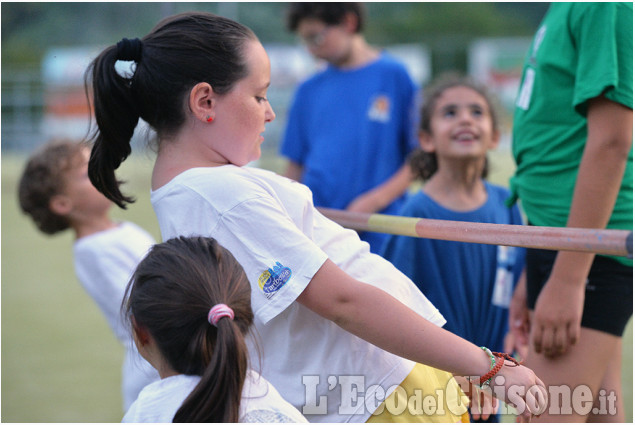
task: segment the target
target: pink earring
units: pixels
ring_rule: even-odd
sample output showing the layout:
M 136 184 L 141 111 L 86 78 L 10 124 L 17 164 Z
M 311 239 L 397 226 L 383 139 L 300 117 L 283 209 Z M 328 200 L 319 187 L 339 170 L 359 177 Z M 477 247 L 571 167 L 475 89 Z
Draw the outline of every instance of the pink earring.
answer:
M 213 122 L 214 118 L 208 115 L 206 118 L 206 121 L 209 123 Z

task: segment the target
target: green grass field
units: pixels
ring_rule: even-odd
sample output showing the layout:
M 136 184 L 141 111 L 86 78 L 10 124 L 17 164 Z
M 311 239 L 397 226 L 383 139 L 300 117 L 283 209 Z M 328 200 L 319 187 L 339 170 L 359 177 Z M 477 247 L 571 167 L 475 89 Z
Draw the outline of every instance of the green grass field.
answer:
M 20 213 L 17 203 L 16 183 L 25 158 L 3 155 L 1 160 L 2 188 L 1 217 L 2 241 L 2 402 L 1 421 L 6 422 L 119 422 L 123 414 L 120 395 L 120 369 L 123 351 L 90 298 L 83 290 L 74 275 L 71 251 L 73 241 L 70 233 L 52 237 L 47 237 L 38 232 L 30 221 Z M 152 161 L 148 156 L 132 158 L 123 165 L 120 175 L 129 182 L 125 188 L 139 200 L 126 211 L 112 209 L 115 217 L 135 222 L 150 231 L 158 240 L 160 236 L 155 218 L 149 202 L 149 173 Z M 627 422 L 632 422 L 632 389 L 633 385 L 632 326 L 630 324 L 624 342 L 624 384 L 627 413 Z M 492 181 L 504 184 L 511 171 L 511 161 L 506 154 L 495 154 L 492 158 Z M 263 168 L 278 169 L 279 163 L 275 158 L 262 161 Z

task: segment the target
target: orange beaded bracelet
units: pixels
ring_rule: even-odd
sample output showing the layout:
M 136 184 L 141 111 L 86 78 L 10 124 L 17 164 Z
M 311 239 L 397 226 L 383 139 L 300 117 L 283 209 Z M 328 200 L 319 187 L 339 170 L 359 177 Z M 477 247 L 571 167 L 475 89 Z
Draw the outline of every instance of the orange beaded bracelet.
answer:
M 488 385 L 493 377 L 501 370 L 504 365 L 505 360 L 509 360 L 514 363 L 514 367 L 520 365 L 518 361 L 506 353 L 492 352 L 485 347 L 481 347 L 488 355 L 491 359 L 492 365 L 490 371 L 480 377 L 479 384 L 481 388 Z

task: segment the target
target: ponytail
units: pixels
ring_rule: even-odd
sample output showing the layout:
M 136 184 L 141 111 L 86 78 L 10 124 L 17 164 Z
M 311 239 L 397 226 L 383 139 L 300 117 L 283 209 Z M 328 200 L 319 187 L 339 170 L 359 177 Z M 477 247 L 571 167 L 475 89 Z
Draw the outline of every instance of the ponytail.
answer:
M 92 77 L 94 112 L 98 129 L 93 137 L 94 143 L 89 162 L 89 177 L 93 185 L 121 208 L 125 208 L 127 203 L 134 203 L 134 198 L 122 195 L 119 186 L 122 182 L 117 180 L 114 172 L 131 153 L 131 147 L 130 142 L 139 119 L 139 113 L 135 105 L 131 87 L 132 79 L 119 75 L 115 67 L 117 60 L 121 59 L 121 47 L 112 46 L 102 52 L 90 65 L 85 76 L 85 83 L 88 88 L 89 77 Z
M 251 288 L 244 271 L 233 255 L 211 238 L 195 237 L 180 237 L 155 245 L 138 266 L 126 290 L 124 306 L 128 318 L 134 318 L 135 325 L 148 330 L 171 369 L 180 374 L 201 376 L 200 381 L 175 414 L 173 422 L 238 422 L 242 390 L 247 375 L 249 358 L 245 337 L 253 322 L 253 312 L 251 308 Z M 227 317 L 208 319 L 210 309 L 220 303 L 226 304 L 232 313 Z
M 244 337 L 239 328 L 231 319 L 227 318 L 219 320 L 216 335 L 216 339 L 208 365 L 203 374 L 199 383 L 188 397 L 174 416 L 173 422 L 224 423 L 234 423 L 239 422 L 239 410 L 242 391 L 247 372 L 248 362 L 248 352 Z
M 123 39 L 115 46 L 108 47 L 91 63 L 85 74 L 85 85 L 87 94 L 92 92 L 97 129 L 92 137 L 94 144 L 89 163 L 89 177 L 94 186 L 121 208 L 125 208 L 127 203 L 134 203 L 134 198 L 123 195 L 119 188 L 121 182 L 116 179 L 115 171 L 131 152 L 130 141 L 140 118 L 149 124 L 160 140 L 178 132 L 186 118 L 185 100 L 192 87 L 201 82 L 208 82 L 217 94 L 224 94 L 230 91 L 237 81 L 247 76 L 248 70 L 243 53 L 243 48 L 247 40 L 256 39 L 255 34 L 248 28 L 232 20 L 204 12 L 189 12 L 165 18 L 143 39 Z M 134 73 L 129 77 L 118 74 L 114 66 L 118 60 L 135 62 Z

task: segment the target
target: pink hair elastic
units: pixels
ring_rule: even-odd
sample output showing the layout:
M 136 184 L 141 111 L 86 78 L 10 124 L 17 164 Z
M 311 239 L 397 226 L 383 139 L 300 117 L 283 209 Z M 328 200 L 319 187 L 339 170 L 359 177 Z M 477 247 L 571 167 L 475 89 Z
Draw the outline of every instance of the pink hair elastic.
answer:
M 232 321 L 234 318 L 234 313 L 231 308 L 224 304 L 217 304 L 211 308 L 208 314 L 208 322 L 212 325 L 216 326 L 219 320 L 224 317 L 229 317 Z

